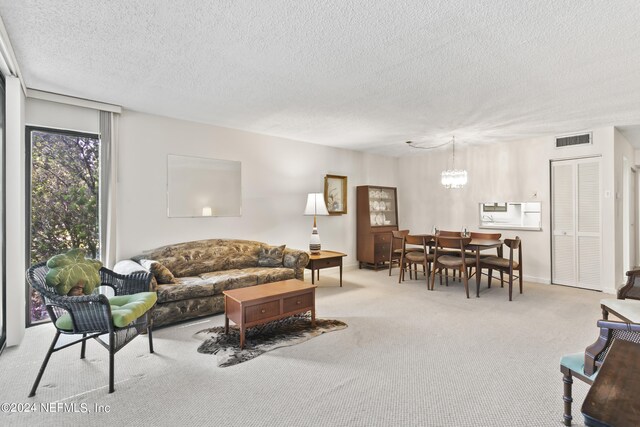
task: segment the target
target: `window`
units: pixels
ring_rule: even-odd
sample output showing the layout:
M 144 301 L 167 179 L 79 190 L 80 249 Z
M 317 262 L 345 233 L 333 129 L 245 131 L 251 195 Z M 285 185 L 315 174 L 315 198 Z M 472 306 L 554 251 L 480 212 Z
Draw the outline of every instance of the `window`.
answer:
M 28 202 L 27 211 L 27 264 L 31 265 L 46 261 L 52 256 L 73 248 L 83 248 L 89 257 L 100 259 L 99 206 L 99 163 L 100 143 L 98 135 L 34 127 L 26 127 L 27 148 L 31 150 L 27 158 L 27 198 Z M 27 285 L 27 325 L 44 321 L 49 318 L 40 296 Z

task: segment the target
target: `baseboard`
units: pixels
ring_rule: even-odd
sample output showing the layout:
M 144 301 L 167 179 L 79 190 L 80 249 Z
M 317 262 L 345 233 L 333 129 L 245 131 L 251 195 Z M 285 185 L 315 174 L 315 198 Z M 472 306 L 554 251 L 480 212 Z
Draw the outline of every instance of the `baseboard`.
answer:
M 538 283 L 543 284 L 551 284 L 550 279 L 548 278 L 543 278 L 531 276 L 523 275 L 523 279 L 528 282 Z

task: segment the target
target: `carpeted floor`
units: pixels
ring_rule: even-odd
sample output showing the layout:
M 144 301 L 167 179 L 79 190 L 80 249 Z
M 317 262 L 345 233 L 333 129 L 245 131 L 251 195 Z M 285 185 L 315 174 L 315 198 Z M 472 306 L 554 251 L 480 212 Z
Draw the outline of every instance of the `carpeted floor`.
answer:
M 54 353 L 35 398 L 26 397 L 54 332 L 49 324 L 28 329 L 22 345 L 7 349 L 0 358 L 1 379 L 0 402 L 36 402 L 35 413 L 0 414 L 0 425 L 126 425 L 130 426 L 169 425 L 270 426 L 560 426 L 562 417 L 562 382 L 558 364 L 562 354 L 582 350 L 597 339 L 600 293 L 563 287 L 525 283 L 525 293 L 508 302 L 506 289 L 482 287 L 481 298 L 466 299 L 461 284 L 427 291 L 423 280 L 396 284 L 397 277 L 388 277 L 386 271 L 346 270 L 343 288 L 338 287 L 337 274 L 324 270 L 317 291 L 317 316 L 345 321 L 349 327 L 294 346 L 281 348 L 236 366 L 218 368 L 214 357 L 196 352 L 202 340 L 195 336 L 196 331 L 224 324 L 222 315 L 154 331 L 155 354 L 149 354 L 146 337 L 139 337 L 116 355 L 116 393 L 107 394 L 108 353 L 95 342 L 88 343 L 86 360 L 79 360 L 79 347 Z M 579 410 L 588 387 L 577 380 L 574 384 L 574 425 L 583 425 Z

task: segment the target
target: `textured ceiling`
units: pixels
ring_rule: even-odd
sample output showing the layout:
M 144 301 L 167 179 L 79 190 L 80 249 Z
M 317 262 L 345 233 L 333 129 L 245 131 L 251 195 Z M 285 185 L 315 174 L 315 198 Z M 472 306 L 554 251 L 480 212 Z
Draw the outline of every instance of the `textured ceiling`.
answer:
M 395 155 L 407 154 L 406 139 L 437 146 L 454 134 L 460 143 L 507 141 L 545 135 L 564 134 L 600 126 L 640 125 L 640 2 L 636 0 L 596 1 L 541 1 L 307 0 L 232 1 L 118 0 L 91 2 L 84 0 L 0 0 L 0 11 L 28 87 L 121 105 L 125 108 L 316 143 Z

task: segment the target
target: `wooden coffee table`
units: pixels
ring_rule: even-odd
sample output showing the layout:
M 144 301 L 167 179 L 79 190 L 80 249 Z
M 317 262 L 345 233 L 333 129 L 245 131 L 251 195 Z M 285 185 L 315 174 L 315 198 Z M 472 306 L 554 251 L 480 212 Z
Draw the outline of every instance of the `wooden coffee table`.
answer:
M 240 327 L 240 349 L 244 348 L 246 328 L 259 325 L 311 310 L 312 327 L 315 326 L 315 287 L 297 279 L 291 279 L 282 281 L 233 290 L 223 291 L 225 304 L 225 335 L 229 332 L 229 319 Z

